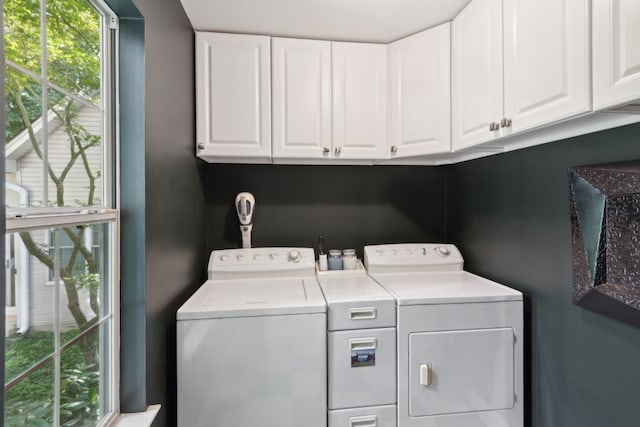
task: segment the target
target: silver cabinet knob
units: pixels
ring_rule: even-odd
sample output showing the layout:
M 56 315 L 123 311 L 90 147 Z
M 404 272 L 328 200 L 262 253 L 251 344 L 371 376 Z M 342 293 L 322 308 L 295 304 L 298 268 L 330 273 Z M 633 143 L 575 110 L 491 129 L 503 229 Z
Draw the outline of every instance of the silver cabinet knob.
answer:
M 335 147 L 334 152 L 334 153 L 336 156 L 340 155 L 341 151 L 341 147 Z
M 395 146 L 391 146 L 390 149 L 391 153 L 395 154 L 396 152 L 397 154 L 398 147 L 394 145 Z
M 502 128 L 509 127 L 512 125 L 512 120 L 509 118 L 503 118 L 500 123 L 500 124 Z
M 323 147 L 323 154 L 326 155 L 330 153 L 330 149 L 327 147 Z
M 197 149 L 200 150 L 204 150 L 205 147 L 203 143 L 198 143 L 197 145 Z

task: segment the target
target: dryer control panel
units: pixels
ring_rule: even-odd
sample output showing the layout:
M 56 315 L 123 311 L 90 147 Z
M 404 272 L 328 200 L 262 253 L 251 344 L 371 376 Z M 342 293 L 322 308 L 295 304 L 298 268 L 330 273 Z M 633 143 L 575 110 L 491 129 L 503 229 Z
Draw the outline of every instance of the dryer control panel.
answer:
M 459 251 L 454 245 L 449 244 L 427 243 L 423 244 L 415 243 L 403 244 L 372 245 L 364 247 L 364 260 L 367 271 L 371 273 L 392 272 L 418 272 L 463 270 L 463 259 Z
M 222 279 L 264 277 L 315 276 L 315 257 L 313 248 L 283 247 L 266 248 L 229 249 L 212 251 L 209 261 L 208 270 L 209 279 Z

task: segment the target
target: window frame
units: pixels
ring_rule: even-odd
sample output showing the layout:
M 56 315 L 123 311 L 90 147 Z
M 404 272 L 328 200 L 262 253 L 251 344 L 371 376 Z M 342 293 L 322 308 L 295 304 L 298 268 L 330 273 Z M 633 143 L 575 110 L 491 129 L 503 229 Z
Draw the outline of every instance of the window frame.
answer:
M 79 207 L 5 208 L 5 236 L 13 233 L 46 229 L 52 230 L 75 225 L 110 224 L 108 236 L 103 237 L 108 240 L 108 265 L 104 266 L 109 281 L 103 285 L 109 287 L 110 333 L 107 339 L 109 351 L 101 356 L 103 362 L 109 364 L 106 368 L 109 373 L 108 400 L 111 406 L 97 425 L 104 426 L 112 424 L 117 418 L 120 411 L 119 393 L 120 381 L 119 339 L 120 323 L 120 232 L 119 193 L 120 187 L 119 142 L 119 100 L 118 57 L 119 51 L 118 18 L 114 11 L 102 0 L 86 0 L 101 17 L 100 39 L 101 53 L 100 75 L 101 83 L 102 137 L 101 152 L 102 156 L 100 181 L 102 189 L 99 206 Z M 41 69 L 39 74 L 26 69 L 4 57 L 3 67 L 9 67 L 32 78 L 36 78 L 43 88 L 43 94 L 52 88 L 81 102 L 87 103 L 76 95 L 60 87 L 50 80 L 46 74 L 47 67 L 46 0 L 39 0 L 41 29 L 42 59 Z M 48 204 L 47 190 L 48 182 L 46 167 L 48 160 L 45 153 L 42 159 L 44 193 L 43 201 Z M 54 358 L 59 361 L 65 348 L 69 343 L 60 346 L 58 342 L 54 351 Z M 60 422 L 59 416 L 60 407 L 54 409 L 57 418 L 53 423 L 58 426 Z M 59 406 L 60 387 L 57 383 L 55 400 Z M 60 275 L 54 276 L 55 287 L 60 288 Z M 47 96 L 42 94 L 43 112 L 46 107 Z M 55 381 L 59 381 L 61 373 L 58 366 Z M 58 300 L 55 310 L 61 309 Z M 53 244 L 56 252 L 61 249 Z M 47 141 L 43 146 L 47 152 Z M 59 341 L 59 330 L 55 339 Z M 3 21 L 5 12 L 1 12 Z M 6 96 L 3 91 L 2 101 Z M 55 300 L 59 299 L 58 292 Z

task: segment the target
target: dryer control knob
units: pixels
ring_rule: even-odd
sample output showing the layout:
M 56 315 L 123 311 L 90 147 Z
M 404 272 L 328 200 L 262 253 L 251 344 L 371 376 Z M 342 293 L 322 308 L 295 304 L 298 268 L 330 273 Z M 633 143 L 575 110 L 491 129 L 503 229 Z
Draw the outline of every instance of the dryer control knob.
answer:
M 447 247 L 443 246 L 440 246 L 436 248 L 436 251 L 439 256 L 447 258 L 446 257 L 450 256 L 451 252 L 450 251 Z
M 291 250 L 288 254 L 288 260 L 291 262 L 295 262 L 295 263 L 299 262 L 301 257 L 301 253 L 297 250 Z

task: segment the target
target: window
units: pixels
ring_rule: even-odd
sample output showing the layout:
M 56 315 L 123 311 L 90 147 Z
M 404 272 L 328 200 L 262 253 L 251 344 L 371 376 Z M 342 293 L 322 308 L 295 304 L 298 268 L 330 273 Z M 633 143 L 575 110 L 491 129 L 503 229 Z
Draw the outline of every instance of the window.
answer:
M 99 0 L 3 0 L 5 59 L 5 181 L 7 214 L 5 242 L 6 305 L 5 310 L 5 404 L 4 425 L 100 426 L 108 424 L 118 411 L 117 386 L 118 280 L 119 226 L 114 187 L 117 183 L 115 156 L 114 108 L 115 78 L 111 73 L 117 22 L 114 14 Z
M 60 264 L 68 266 L 69 274 L 73 276 L 80 276 L 90 274 L 87 270 L 87 262 L 83 256 L 77 256 L 77 239 L 82 239 L 82 244 L 91 254 L 94 260 L 100 260 L 99 252 L 101 248 L 101 241 L 99 233 L 101 229 L 99 225 L 92 225 L 88 226 L 76 226 L 71 238 L 67 233 L 61 234 L 60 248 Z M 49 280 L 48 284 L 54 284 L 55 280 L 55 271 L 49 268 Z M 53 257 L 55 248 L 50 243 L 48 244 L 49 252 L 49 256 Z M 56 239 L 53 233 L 49 233 L 47 242 L 52 242 Z

